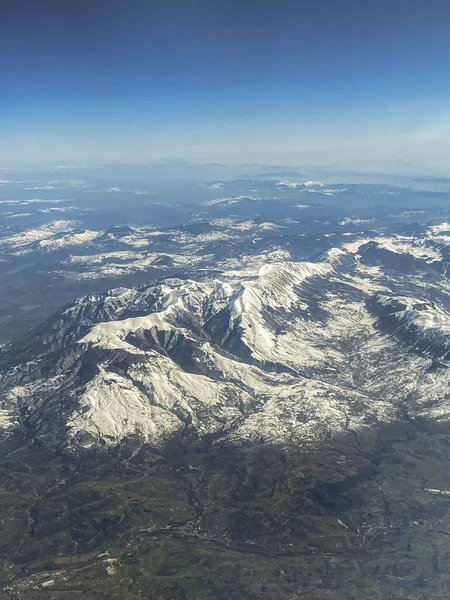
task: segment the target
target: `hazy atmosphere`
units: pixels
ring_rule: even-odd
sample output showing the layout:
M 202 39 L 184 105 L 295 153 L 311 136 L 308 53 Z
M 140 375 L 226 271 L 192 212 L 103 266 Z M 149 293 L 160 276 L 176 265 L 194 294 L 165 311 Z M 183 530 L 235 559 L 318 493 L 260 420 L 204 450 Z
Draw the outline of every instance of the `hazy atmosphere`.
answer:
M 389 171 L 444 174 L 450 149 L 450 81 L 446 74 L 450 44 L 448 32 L 450 5 L 442 0 L 377 0 L 373 2 L 321 0 L 315 3 L 281 0 L 210 2 L 202 0 L 159 2 L 151 0 L 109 1 L 5 0 L 1 1 L 0 50 L 2 57 L 2 79 L 0 85 L 0 165 L 4 167 L 48 162 L 75 161 L 79 163 L 126 162 L 168 159 L 202 161 L 251 162 Z

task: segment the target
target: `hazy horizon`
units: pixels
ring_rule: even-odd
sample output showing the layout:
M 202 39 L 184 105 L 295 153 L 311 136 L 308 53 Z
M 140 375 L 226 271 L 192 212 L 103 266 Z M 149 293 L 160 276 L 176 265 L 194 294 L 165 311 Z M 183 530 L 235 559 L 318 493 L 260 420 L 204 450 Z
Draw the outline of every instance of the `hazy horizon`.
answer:
M 436 0 L 421 2 L 379 0 L 371 5 L 347 0 L 340 3 L 323 0 L 315 4 L 284 1 L 210 3 L 203 1 L 159 3 L 145 0 L 63 3 L 54 0 L 3 2 L 0 43 L 3 60 L 0 99 L 0 167 L 75 161 L 83 164 L 186 159 L 195 162 L 256 162 L 294 166 L 303 164 L 341 169 L 407 171 L 411 174 L 446 174 L 450 142 L 450 82 L 444 75 L 450 51 L 450 40 L 446 26 L 450 13 L 450 6 Z

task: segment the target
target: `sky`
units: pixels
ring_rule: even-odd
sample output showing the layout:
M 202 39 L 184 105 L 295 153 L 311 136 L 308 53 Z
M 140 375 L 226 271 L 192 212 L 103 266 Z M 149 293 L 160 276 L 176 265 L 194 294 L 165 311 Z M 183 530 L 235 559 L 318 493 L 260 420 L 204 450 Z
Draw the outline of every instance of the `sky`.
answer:
M 247 162 L 384 170 L 410 170 L 422 173 L 448 173 L 447 158 L 450 154 L 450 3 L 446 0 L 318 0 L 312 2 L 277 0 L 0 0 L 0 167 L 73 161 L 85 164 L 183 159 L 192 161 Z

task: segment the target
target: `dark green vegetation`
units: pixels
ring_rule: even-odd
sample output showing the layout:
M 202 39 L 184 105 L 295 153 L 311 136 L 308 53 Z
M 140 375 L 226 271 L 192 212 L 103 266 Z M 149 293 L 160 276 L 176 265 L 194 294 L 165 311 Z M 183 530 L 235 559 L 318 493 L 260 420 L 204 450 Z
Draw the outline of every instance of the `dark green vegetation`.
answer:
M 450 497 L 425 492 L 425 488 L 448 489 L 450 478 L 450 430 L 414 421 L 325 441 L 322 447 L 307 453 L 298 448 L 229 448 L 217 441 L 175 440 L 162 452 L 141 447 L 132 439 L 117 449 L 57 455 L 18 439 L 2 443 L 0 499 L 1 528 L 0 533 L 1 599 L 48 600 L 79 598 L 95 599 L 210 600 L 301 600 L 359 600 L 448 598 L 450 582 Z

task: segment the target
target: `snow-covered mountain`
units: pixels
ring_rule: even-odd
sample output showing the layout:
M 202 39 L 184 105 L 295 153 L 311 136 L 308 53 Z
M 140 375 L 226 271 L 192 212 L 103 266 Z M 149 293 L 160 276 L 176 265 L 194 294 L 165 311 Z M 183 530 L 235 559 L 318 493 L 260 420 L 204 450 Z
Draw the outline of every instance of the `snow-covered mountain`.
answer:
M 2 424 L 9 431 L 26 426 L 28 434 L 49 444 L 84 446 L 119 443 L 132 434 L 142 441 L 159 447 L 175 435 L 190 432 L 198 436 L 215 434 L 238 443 L 266 442 L 277 445 L 296 444 L 315 446 L 323 437 L 397 421 L 402 410 L 412 419 L 432 397 L 440 403 L 448 385 L 447 361 L 450 344 L 450 288 L 443 274 L 445 262 L 437 251 L 406 244 L 405 238 L 370 242 L 363 239 L 324 252 L 314 261 L 286 261 L 282 253 L 277 261 L 263 256 L 246 269 L 217 269 L 213 275 L 199 271 L 196 277 L 169 277 L 138 288 L 117 288 L 103 294 L 88 295 L 67 306 L 29 334 L 4 347 L 1 359 Z M 421 268 L 416 279 L 404 264 Z M 444 368 L 437 373 L 430 368 L 438 359 Z M 427 289 L 420 283 L 426 277 Z
M 450 397 L 450 288 L 449 284 L 450 242 L 448 207 L 419 204 L 420 198 L 391 186 L 354 186 L 290 180 L 287 173 L 273 181 L 249 180 L 209 183 L 178 225 L 152 222 L 107 223 L 98 214 L 85 219 L 80 212 L 54 221 L 37 202 L 26 205 L 28 224 L 6 225 L 0 229 L 0 437 L 0 598 L 151 598 L 185 600 L 320 600 L 448 597 Z M 122 187 L 109 185 L 107 194 L 117 197 Z

